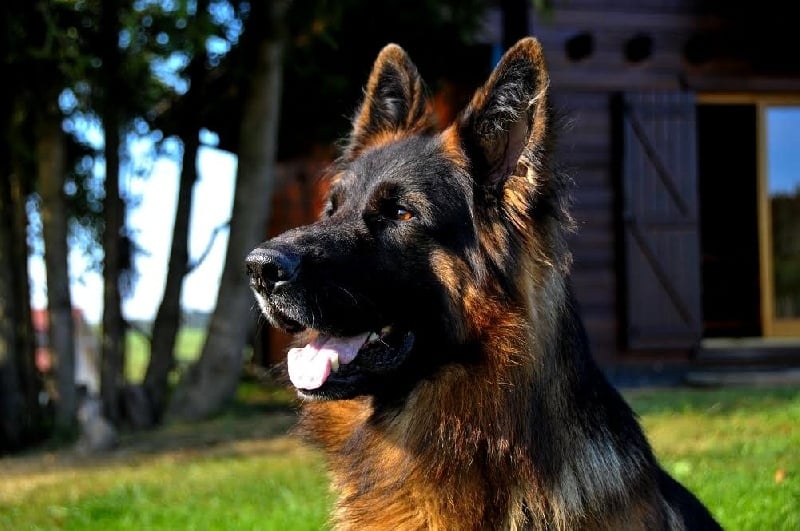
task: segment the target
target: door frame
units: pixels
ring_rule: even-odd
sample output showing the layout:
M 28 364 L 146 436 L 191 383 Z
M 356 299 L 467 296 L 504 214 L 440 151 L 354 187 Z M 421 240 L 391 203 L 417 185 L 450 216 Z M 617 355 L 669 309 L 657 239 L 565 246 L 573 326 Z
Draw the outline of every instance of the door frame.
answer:
M 732 93 L 697 93 L 697 105 L 729 104 L 754 105 L 756 109 L 757 144 L 756 148 L 757 166 L 757 193 L 758 233 L 761 304 L 760 312 L 763 337 L 800 337 L 800 318 L 788 319 L 776 319 L 774 310 L 775 296 L 772 275 L 772 237 L 770 203 L 768 197 L 768 172 L 766 126 L 766 108 L 778 106 L 800 106 L 800 93 L 776 94 Z

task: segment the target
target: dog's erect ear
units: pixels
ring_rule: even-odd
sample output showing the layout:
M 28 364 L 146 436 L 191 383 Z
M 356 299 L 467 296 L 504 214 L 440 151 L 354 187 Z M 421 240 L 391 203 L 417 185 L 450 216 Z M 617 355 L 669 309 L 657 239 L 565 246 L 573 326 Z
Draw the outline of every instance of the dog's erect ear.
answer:
M 355 117 L 345 156 L 352 159 L 367 146 L 389 136 L 406 133 L 420 133 L 433 130 L 435 124 L 431 113 L 427 113 L 427 101 L 422 80 L 415 66 L 402 48 L 395 44 L 389 44 L 382 49 L 375 62 L 367 84 L 364 99 Z
M 457 123 L 457 131 L 477 179 L 491 184 L 502 183 L 515 172 L 519 163 L 525 164 L 529 172 L 547 149 L 548 119 L 547 93 L 549 81 L 541 46 L 535 38 L 524 38 L 507 51 L 483 87 L 477 91 Z

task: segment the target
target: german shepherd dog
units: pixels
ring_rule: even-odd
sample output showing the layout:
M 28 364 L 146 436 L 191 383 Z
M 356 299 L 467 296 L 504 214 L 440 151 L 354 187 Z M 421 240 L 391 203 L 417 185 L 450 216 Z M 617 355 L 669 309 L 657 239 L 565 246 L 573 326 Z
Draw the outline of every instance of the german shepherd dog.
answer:
M 528 37 L 511 48 L 457 119 L 442 131 L 436 129 L 418 72 L 402 48 L 389 44 L 379 53 L 344 151 L 332 168 L 328 202 L 318 222 L 285 233 L 258 246 L 247 258 L 247 270 L 259 305 L 272 325 L 300 336 L 299 346 L 288 351 L 288 375 L 303 401 L 299 430 L 326 451 L 338 500 L 332 517 L 335 528 L 356 530 L 439 529 L 466 530 L 515 529 L 720 529 L 701 503 L 660 468 L 632 412 L 591 359 L 568 279 L 571 257 L 564 240 L 573 225 L 568 210 L 568 178 L 554 170 L 547 73 L 540 43 Z

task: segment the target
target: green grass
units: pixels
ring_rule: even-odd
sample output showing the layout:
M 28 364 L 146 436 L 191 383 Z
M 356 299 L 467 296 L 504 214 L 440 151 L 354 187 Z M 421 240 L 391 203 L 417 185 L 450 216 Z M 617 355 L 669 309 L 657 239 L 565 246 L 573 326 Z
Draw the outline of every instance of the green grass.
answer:
M 261 390 L 253 384 L 241 385 L 236 406 L 214 420 L 196 424 L 175 424 L 150 432 L 123 435 L 121 449 L 100 457 L 82 457 L 67 451 L 37 453 L 0 460 L 0 530 L 289 530 L 314 530 L 323 528 L 330 502 L 323 462 L 318 454 L 286 434 L 295 422 L 295 416 L 287 407 L 287 394 L 280 390 Z
M 733 389 L 709 391 L 694 390 L 637 392 L 627 395 L 633 406 L 642 415 L 642 423 L 664 467 L 702 499 L 726 529 L 769 530 L 800 530 L 800 389 L 793 389 L 749 390 Z
M 116 463 L 55 471 L 32 476 L 28 485 L 23 482 L 14 493 L 2 488 L 4 501 L 0 506 L 0 529 L 140 530 L 145 529 L 184 530 L 194 529 L 247 530 L 321 529 L 325 518 L 327 495 L 323 472 L 318 458 L 295 444 L 279 440 L 272 444 L 234 445 L 220 455 L 192 454 L 159 456 L 142 463 L 126 464 Z
M 137 332 L 129 331 L 126 338 L 126 376 L 129 381 L 135 383 L 141 382 L 144 377 L 150 354 L 150 349 L 147 339 Z M 205 337 L 205 329 L 184 327 L 179 330 L 176 340 L 176 360 L 179 367 L 186 365 L 198 357 L 202 348 Z
M 149 530 L 195 529 L 200 530 L 298 530 L 323 528 L 331 500 L 320 455 L 284 434 L 295 418 L 292 414 L 261 406 L 285 403 L 286 395 L 279 391 L 264 391 L 253 385 L 243 385 L 238 396 L 241 405 L 215 420 L 197 425 L 174 425 L 151 432 L 126 436 L 121 450 L 102 458 L 78 458 L 66 452 L 41 453 L 0 460 L 0 529 Z M 705 502 L 727 530 L 800 530 L 800 388 L 785 389 L 677 390 L 647 390 L 626 394 L 636 409 L 663 465 Z

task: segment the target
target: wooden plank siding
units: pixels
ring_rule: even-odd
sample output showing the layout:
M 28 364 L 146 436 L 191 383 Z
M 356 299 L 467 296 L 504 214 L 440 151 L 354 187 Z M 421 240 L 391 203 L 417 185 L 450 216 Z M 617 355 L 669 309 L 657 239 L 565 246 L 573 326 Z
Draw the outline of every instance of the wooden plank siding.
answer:
M 617 353 L 616 290 L 615 275 L 616 261 L 614 250 L 614 196 L 611 172 L 611 134 L 608 94 L 601 92 L 589 93 L 566 91 L 554 91 L 553 105 L 567 117 L 564 129 L 556 156 L 574 180 L 573 211 L 577 229 L 569 240 L 573 255 L 573 285 L 596 358 L 602 362 L 611 360 Z

